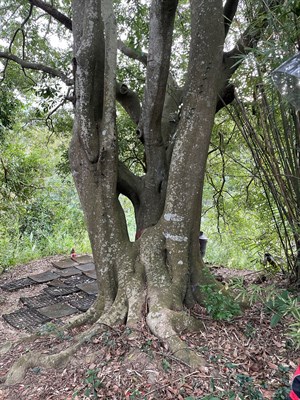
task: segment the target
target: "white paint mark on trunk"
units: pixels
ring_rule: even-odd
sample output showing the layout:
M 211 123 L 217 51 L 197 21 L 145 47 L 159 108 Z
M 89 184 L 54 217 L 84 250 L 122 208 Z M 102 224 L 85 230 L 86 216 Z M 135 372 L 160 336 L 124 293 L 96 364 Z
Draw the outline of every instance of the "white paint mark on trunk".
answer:
M 181 216 L 177 214 L 167 213 L 165 215 L 164 213 L 164 218 L 166 221 L 170 221 L 179 222 L 183 221 L 184 218 Z
M 173 235 L 167 232 L 165 232 L 163 233 L 165 238 L 168 239 L 173 240 L 171 241 L 182 242 L 186 242 L 188 241 L 188 237 L 179 235 Z

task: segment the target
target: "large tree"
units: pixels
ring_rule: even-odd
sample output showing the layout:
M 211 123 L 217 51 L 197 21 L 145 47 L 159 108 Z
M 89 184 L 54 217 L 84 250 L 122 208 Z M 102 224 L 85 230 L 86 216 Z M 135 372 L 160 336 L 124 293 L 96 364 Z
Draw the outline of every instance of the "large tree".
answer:
M 29 60 L 24 51 L 25 39 L 30 32 L 23 34 L 20 44 L 23 55 L 13 53 L 17 32 L 7 47 L 0 52 L 0 57 L 18 64 L 24 70 L 36 70 L 63 80 L 66 85 L 72 87 L 74 77 L 74 94 L 67 97 L 74 104 L 74 128 L 69 153 L 72 172 L 85 217 L 96 267 L 99 293 L 96 303 L 78 322 L 95 321 L 94 326 L 79 338 L 75 346 L 61 354 L 40 362 L 57 362 L 98 331 L 102 323 L 113 325 L 125 322 L 128 327 L 136 329 L 144 316 L 151 331 L 167 344 L 177 357 L 192 365 L 201 364 L 201 359 L 194 353 L 188 350 L 179 337 L 180 330 L 201 328 L 201 321 L 194 320 L 183 310 L 197 303 L 203 304 L 204 296 L 200 285 L 216 283 L 205 267 L 200 255 L 198 238 L 200 226 L 201 204 L 206 162 L 215 112 L 234 99 L 233 88 L 229 81 L 242 59 L 257 42 L 267 23 L 267 14 L 277 2 L 270 1 L 256 7 L 256 19 L 248 21 L 249 25 L 228 51 L 224 51 L 224 43 L 238 9 L 239 0 L 215 0 L 182 2 L 190 9 L 190 30 L 186 38 L 188 49 L 188 68 L 180 78 L 186 82 L 180 88 L 171 73 L 172 47 L 178 0 L 153 0 L 149 6 L 147 54 L 119 40 L 113 2 L 109 0 L 72 0 L 72 18 L 43 0 L 30 0 L 21 3 L 30 10 L 18 29 L 21 33 L 35 11 L 35 18 L 49 16 L 73 34 L 73 76 L 53 64 L 49 65 L 39 61 L 31 49 L 33 60 Z M 145 173 L 141 176 L 120 161 L 118 137 L 116 100 L 124 108 L 135 125 L 137 135 L 143 147 Z M 117 81 L 117 50 L 144 66 L 146 72 L 142 98 L 127 85 Z M 137 228 L 137 241 L 130 242 L 123 210 L 118 199 L 120 194 L 127 196 L 133 204 Z M 19 379 L 26 366 L 36 363 L 35 357 L 28 355 L 14 367 L 8 377 L 8 383 Z M 66 1 L 64 12 L 68 10 Z

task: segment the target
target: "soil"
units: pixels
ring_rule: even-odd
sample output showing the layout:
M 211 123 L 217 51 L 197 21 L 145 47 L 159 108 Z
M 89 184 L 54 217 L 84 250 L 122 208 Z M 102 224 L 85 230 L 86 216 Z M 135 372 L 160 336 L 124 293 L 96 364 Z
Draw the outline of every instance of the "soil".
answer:
M 0 385 L 0 400 L 36 400 L 127 399 L 177 399 L 181 400 L 210 399 L 270 399 L 279 400 L 285 398 L 283 394 L 288 388 L 290 379 L 300 359 L 300 353 L 286 335 L 290 321 L 285 319 L 272 328 L 270 324 L 272 316 L 262 303 L 257 303 L 250 308 L 247 308 L 242 316 L 234 318 L 230 321 L 215 321 L 200 307 L 191 311 L 194 315 L 204 321 L 206 327 L 202 332 L 181 334 L 182 339 L 186 341 L 187 346 L 202 355 L 206 362 L 205 366 L 195 370 L 176 359 L 160 341 L 150 333 L 145 324 L 141 323 L 140 330 L 133 333 L 123 326 L 115 328 L 103 327 L 102 333 L 80 348 L 67 364 L 57 369 L 39 368 L 37 358 L 37 366 L 28 370 L 22 383 L 10 386 Z M 30 351 L 38 351 L 49 354 L 57 352 L 71 344 L 74 336 L 87 327 L 76 328 L 69 332 L 61 332 L 52 324 L 52 335 L 38 336 L 32 343 L 24 340 L 15 345 L 7 352 L 1 353 L 1 346 L 7 341 L 15 341 L 30 335 L 24 330 L 17 330 L 0 318 L 0 379 L 4 377 L 10 367 L 21 355 Z M 13 268 L 0 276 L 0 284 L 36 273 L 52 269 L 51 262 L 60 258 L 60 256 L 46 258 Z M 260 282 L 266 288 L 275 281 L 252 271 L 229 270 L 223 267 L 210 266 L 217 278 L 225 283 L 232 278 L 239 277 L 246 286 L 255 281 Z M 0 314 L 12 312 L 20 307 L 19 297 L 38 295 L 46 285 L 42 284 L 12 292 L 0 290 Z M 285 285 L 281 277 L 276 277 L 275 284 Z M 68 319 L 59 320 L 59 326 Z

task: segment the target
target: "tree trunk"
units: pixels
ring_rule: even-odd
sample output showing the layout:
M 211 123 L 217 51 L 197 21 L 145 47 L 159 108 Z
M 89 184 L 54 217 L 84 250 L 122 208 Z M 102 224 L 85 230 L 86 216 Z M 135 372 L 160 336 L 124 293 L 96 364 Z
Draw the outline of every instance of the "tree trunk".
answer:
M 169 344 L 171 350 L 179 357 L 191 364 L 202 362 L 195 355 L 188 352 L 177 334 L 183 329 L 199 329 L 201 323 L 193 320 L 182 311 L 185 305 L 191 305 L 201 300 L 200 286 L 207 275 L 202 272 L 203 265 L 200 257 L 198 237 L 200 221 L 202 193 L 206 160 L 220 83 L 217 77 L 222 65 L 222 51 L 224 32 L 221 0 L 209 1 L 207 7 L 195 0 L 191 2 L 192 10 L 190 56 L 187 84 L 179 123 L 173 139 L 172 153 L 168 164 L 162 132 L 162 117 L 168 77 L 173 25 L 177 1 L 152 2 L 151 11 L 150 46 L 148 57 L 147 81 L 139 129 L 145 143 L 147 174 L 140 180 L 138 216 L 139 228 L 143 230 L 141 237 L 134 244 L 129 241 L 124 214 L 118 199 L 117 186 L 117 135 L 115 125 L 115 77 L 116 43 L 115 26 L 110 0 L 101 1 L 101 8 L 98 0 L 73 0 L 74 56 L 76 63 L 75 85 L 76 95 L 74 134 L 70 149 L 70 157 L 73 175 L 86 219 L 96 267 L 99 290 L 96 312 L 100 319 L 108 324 L 125 323 L 132 328 L 137 328 L 144 314 L 151 331 Z

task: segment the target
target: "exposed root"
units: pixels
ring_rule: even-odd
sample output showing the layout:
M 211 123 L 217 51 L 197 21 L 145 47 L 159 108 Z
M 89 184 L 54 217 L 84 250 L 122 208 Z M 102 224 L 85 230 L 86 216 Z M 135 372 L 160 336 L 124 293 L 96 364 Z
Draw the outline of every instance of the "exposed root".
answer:
M 31 352 L 27 354 L 20 357 L 13 365 L 10 369 L 6 377 L 5 384 L 12 385 L 21 382 L 25 375 L 27 370 L 34 367 L 38 365 L 39 366 L 47 368 L 51 368 L 64 366 L 67 361 L 79 348 L 82 344 L 88 341 L 100 331 L 101 325 L 95 323 L 88 331 L 84 332 L 76 337 L 76 343 L 64 350 L 56 354 L 44 356 L 37 352 Z
M 8 385 L 12 385 L 21 382 L 25 375 L 27 370 L 37 365 L 41 366 L 45 368 L 62 366 L 66 363 L 70 356 L 74 354 L 77 350 L 81 344 L 80 342 L 57 354 L 51 355 L 42 355 L 36 352 L 31 352 L 20 357 L 13 365 L 10 369 L 6 377 L 5 384 Z
M 5 342 L 0 348 L 0 354 L 4 354 L 8 352 L 14 345 L 16 343 L 9 341 Z
M 125 295 L 123 291 L 119 291 L 115 300 L 112 306 L 109 311 L 100 316 L 101 317 L 97 320 L 97 324 L 104 324 L 109 326 L 113 326 L 122 323 L 124 323 L 126 319 L 128 311 L 128 307 Z
M 34 341 L 38 338 L 41 337 L 41 334 L 39 333 L 34 333 L 28 336 L 24 337 L 23 337 L 14 341 L 10 341 L 4 342 L 4 344 L 0 346 L 0 354 L 4 354 L 8 352 L 13 347 L 22 343 L 29 343 Z M 52 333 L 42 333 L 43 336 L 52 335 Z
M 126 325 L 130 328 L 134 329 L 138 329 L 141 322 L 142 315 L 144 314 L 144 310 L 146 301 L 146 291 L 141 288 L 139 289 L 141 290 L 132 290 L 130 291 L 130 295 L 128 298 L 128 306 L 127 321 Z
M 78 315 L 70 319 L 62 328 L 62 330 L 66 330 L 81 326 L 87 324 L 91 324 L 97 321 L 101 314 L 102 307 L 99 307 L 99 303 L 102 303 L 102 299 L 98 296 L 97 299 L 93 305 L 83 314 Z
M 203 324 L 199 321 L 193 319 L 185 315 L 181 312 L 175 312 L 167 309 L 163 309 L 158 312 L 149 312 L 147 319 L 148 325 L 153 333 L 168 345 L 170 350 L 176 358 L 193 368 L 205 365 L 205 363 L 202 357 L 197 354 L 194 350 L 188 348 L 185 342 L 182 341 L 178 335 L 180 331 L 187 329 L 198 330 L 202 328 Z
M 101 331 L 103 325 L 113 326 L 125 321 L 128 309 L 124 299 L 120 301 L 121 296 L 117 296 L 116 300 L 108 313 L 103 314 L 91 328 L 75 337 L 75 344 L 56 354 L 50 355 L 42 355 L 37 352 L 31 352 L 20 357 L 13 365 L 6 376 L 5 385 L 12 385 L 21 382 L 25 375 L 27 370 L 36 366 L 41 366 L 45 368 L 62 367 L 72 355 L 79 349 L 81 345 L 90 340 Z M 89 321 L 91 319 L 94 314 L 90 314 Z

